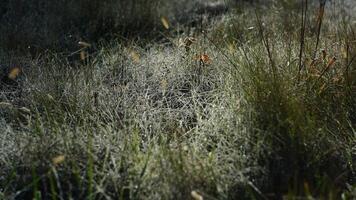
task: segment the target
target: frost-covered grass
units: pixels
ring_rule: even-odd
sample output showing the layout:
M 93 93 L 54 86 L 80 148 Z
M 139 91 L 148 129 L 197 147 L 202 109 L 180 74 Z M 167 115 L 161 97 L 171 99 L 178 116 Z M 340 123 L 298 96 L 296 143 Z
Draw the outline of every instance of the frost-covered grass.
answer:
M 334 11 L 340 7 L 327 6 L 319 43 L 316 48 L 317 35 L 314 16 L 317 7 L 310 5 L 305 34 L 305 42 L 301 52 L 300 22 L 286 16 L 300 17 L 299 10 L 287 2 L 266 8 L 259 9 L 257 17 L 251 7 L 225 15 L 210 24 L 199 27 L 205 30 L 203 34 L 194 31 L 196 41 L 187 49 L 182 43 L 189 33 L 170 36 L 164 34 L 169 44 L 153 43 L 142 47 L 135 42 L 118 39 L 96 45 L 89 58 L 74 62 L 61 54 L 46 52 L 35 58 L 19 57 L 4 52 L 0 54 L 4 61 L 21 59 L 23 75 L 19 77 L 18 84 L 2 85 L 0 97 L 0 199 L 202 199 L 274 199 L 284 197 L 288 199 L 306 198 L 335 199 L 351 199 L 355 197 L 355 154 L 356 72 L 355 55 L 356 51 L 353 18 L 347 18 Z

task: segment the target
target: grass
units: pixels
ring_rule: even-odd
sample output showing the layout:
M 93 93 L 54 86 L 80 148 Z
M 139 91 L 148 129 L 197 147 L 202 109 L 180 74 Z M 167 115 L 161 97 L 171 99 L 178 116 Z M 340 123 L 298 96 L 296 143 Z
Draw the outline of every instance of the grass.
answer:
M 113 39 L 79 50 L 74 61 L 57 51 L 49 50 L 34 57 L 26 56 L 8 51 L 4 47 L 0 55 L 6 64 L 21 63 L 21 75 L 16 79 L 2 82 L 0 96 L 0 199 L 201 199 L 344 199 L 354 199 L 356 194 L 355 175 L 355 94 L 356 89 L 354 17 L 340 11 L 344 7 L 334 2 L 327 2 L 322 22 L 318 24 L 315 17 L 320 5 L 310 3 L 303 22 L 288 17 L 293 16 L 301 18 L 300 4 L 290 1 L 281 1 L 259 7 L 246 6 L 232 11 L 208 23 L 200 24 L 205 33 L 194 32 L 195 41 L 188 48 L 180 43 L 191 34 L 192 27 L 182 27 L 173 34 L 163 33 L 165 43 L 153 42 L 143 45 L 140 41 Z M 86 58 L 80 59 L 80 52 L 85 52 Z M 4 74 L 11 73 L 11 69 L 5 69 Z M 205 62 L 200 55 L 210 60 Z M 157 17 L 157 27 L 161 20 Z

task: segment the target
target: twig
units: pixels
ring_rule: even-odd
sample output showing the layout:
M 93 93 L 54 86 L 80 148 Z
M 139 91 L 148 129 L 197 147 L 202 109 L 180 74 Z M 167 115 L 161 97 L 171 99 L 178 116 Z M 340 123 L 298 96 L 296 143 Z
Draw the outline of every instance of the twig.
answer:
M 303 2 L 302 0 L 302 22 L 301 27 L 302 25 L 301 31 L 300 44 L 299 61 L 298 81 L 299 83 L 300 75 L 300 74 L 303 68 L 304 68 L 302 62 L 303 55 L 305 43 L 305 37 L 306 23 L 306 19 L 308 8 L 308 0 L 304 0 Z
M 320 40 L 321 29 L 323 21 L 325 10 L 325 8 L 326 0 L 320 0 L 319 13 L 318 12 L 317 27 L 317 38 L 315 47 L 314 52 L 313 59 L 311 60 L 315 60 L 318 49 L 319 44 Z
M 255 13 L 260 34 L 262 41 L 267 51 L 268 57 L 270 62 L 273 75 L 274 77 L 276 74 L 275 63 L 274 63 L 272 55 L 270 48 L 270 45 L 268 39 L 265 35 L 263 31 L 263 26 L 259 16 L 256 9 L 255 8 Z

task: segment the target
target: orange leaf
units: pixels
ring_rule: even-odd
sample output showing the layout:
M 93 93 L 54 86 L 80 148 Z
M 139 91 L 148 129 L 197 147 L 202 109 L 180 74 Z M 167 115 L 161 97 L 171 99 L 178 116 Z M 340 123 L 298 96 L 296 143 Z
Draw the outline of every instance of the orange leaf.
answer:
M 196 57 L 198 58 L 195 58 L 201 62 L 201 63 L 206 64 L 211 64 L 212 62 L 212 61 L 208 55 L 207 54 L 203 54 Z

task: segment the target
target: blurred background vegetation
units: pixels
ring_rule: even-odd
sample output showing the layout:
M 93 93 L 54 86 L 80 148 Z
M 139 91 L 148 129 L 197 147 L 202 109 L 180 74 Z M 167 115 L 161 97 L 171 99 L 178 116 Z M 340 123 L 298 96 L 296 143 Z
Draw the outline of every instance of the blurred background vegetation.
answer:
M 196 11 L 204 8 L 203 4 L 210 1 L 201 2 L 196 0 L 191 1 L 185 0 L 171 0 L 167 1 L 157 0 L 99 0 L 63 0 L 57 1 L 35 0 L 5 0 L 0 3 L 0 22 L 1 46 L 10 49 L 22 49 L 30 47 L 36 49 L 59 49 L 68 48 L 75 41 L 81 39 L 96 42 L 100 39 L 108 39 L 116 37 L 144 38 L 148 37 L 152 38 L 159 37 L 157 34 L 165 28 L 161 26 L 160 18 L 163 16 L 168 18 L 171 24 L 179 21 L 187 23 L 190 17 L 194 15 Z
M 166 9 L 159 0 L 150 1 L 140 0 L 122 0 L 118 1 L 114 0 L 63 0 L 57 1 L 35 0 L 3 0 L 0 5 L 1 10 L 0 21 L 2 25 L 0 30 L 2 46 L 12 49 L 21 49 L 29 47 L 44 49 L 49 48 L 64 48 L 71 43 L 80 39 L 93 40 L 118 34 L 126 35 L 142 33 L 150 34 L 148 30 L 157 29 L 157 23 L 161 14 L 168 11 Z

